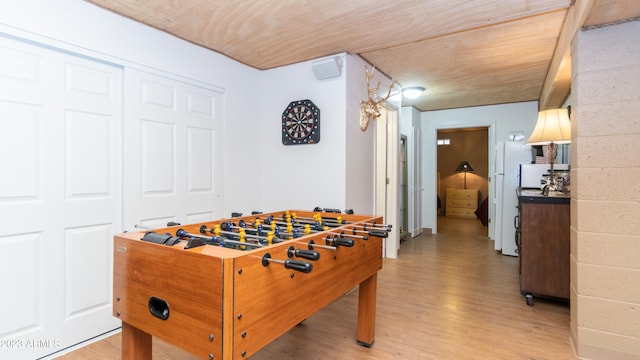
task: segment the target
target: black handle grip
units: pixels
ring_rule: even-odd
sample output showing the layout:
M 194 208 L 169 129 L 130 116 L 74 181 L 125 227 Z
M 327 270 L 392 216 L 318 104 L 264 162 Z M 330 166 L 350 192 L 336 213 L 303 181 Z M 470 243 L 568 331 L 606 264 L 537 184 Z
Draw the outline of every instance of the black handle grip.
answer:
M 346 238 L 334 237 L 333 241 L 335 246 L 353 247 L 354 245 L 354 240 L 349 238 Z
M 382 238 L 387 238 L 388 236 L 388 232 L 383 230 L 370 230 L 369 233 L 370 236 L 374 236 Z
M 141 238 L 141 240 L 150 242 L 158 244 L 165 244 L 170 237 L 171 239 L 171 236 L 167 234 L 160 234 L 149 231 Z
M 340 237 L 338 235 L 334 235 L 332 239 L 330 235 L 326 235 L 326 244 L 332 246 L 336 246 L 353 247 L 354 245 L 354 240 L 352 239 Z
M 293 257 L 294 256 L 303 258 L 309 260 L 315 261 L 319 259 L 320 255 L 318 251 L 312 250 L 295 249 L 293 246 L 290 246 L 287 252 L 289 257 Z
M 311 272 L 313 267 L 311 263 L 304 261 L 288 259 L 284 261 L 284 268 L 289 269 L 305 273 L 307 273 Z

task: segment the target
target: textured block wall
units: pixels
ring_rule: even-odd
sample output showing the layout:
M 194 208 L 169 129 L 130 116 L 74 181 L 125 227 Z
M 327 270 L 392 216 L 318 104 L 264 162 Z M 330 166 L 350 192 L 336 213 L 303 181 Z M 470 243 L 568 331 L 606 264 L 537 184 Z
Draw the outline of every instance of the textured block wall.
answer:
M 578 32 L 572 46 L 572 139 L 571 270 L 571 338 L 580 358 L 599 359 L 640 359 L 640 20 Z

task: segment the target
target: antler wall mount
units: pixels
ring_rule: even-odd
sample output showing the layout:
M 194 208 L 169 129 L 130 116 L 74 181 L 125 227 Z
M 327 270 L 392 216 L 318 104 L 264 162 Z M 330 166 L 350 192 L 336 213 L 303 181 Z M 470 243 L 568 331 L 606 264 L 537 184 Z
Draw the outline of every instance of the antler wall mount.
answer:
M 381 115 L 381 110 L 380 108 L 381 104 L 391 97 L 393 88 L 400 83 L 393 79 L 388 88 L 387 94 L 383 97 L 378 96 L 381 85 L 379 80 L 375 88 L 371 88 L 370 81 L 372 79 L 375 72 L 375 67 L 373 67 L 371 72 L 369 72 L 368 68 L 365 64 L 365 73 L 368 95 L 368 100 L 361 100 L 361 106 L 360 127 L 361 131 L 365 131 L 367 129 L 369 122 L 378 119 Z

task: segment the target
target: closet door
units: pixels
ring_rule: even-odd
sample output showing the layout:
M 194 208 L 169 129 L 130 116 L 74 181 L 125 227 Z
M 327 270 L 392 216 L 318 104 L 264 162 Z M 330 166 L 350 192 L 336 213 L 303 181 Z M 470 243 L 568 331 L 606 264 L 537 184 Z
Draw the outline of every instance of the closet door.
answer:
M 124 160 L 124 225 L 127 230 L 134 229 L 136 225 L 151 228 L 164 227 L 168 221 L 183 223 L 201 222 L 223 217 L 223 171 L 222 130 L 223 94 L 212 89 L 134 69 L 126 68 L 125 73 L 125 89 Z
M 0 340 L 0 358 L 31 359 L 42 357 L 114 329 L 121 325 L 112 315 L 112 254 L 113 234 L 121 231 L 121 157 L 122 69 L 110 65 L 0 36 L 0 170 L 0 274 Z

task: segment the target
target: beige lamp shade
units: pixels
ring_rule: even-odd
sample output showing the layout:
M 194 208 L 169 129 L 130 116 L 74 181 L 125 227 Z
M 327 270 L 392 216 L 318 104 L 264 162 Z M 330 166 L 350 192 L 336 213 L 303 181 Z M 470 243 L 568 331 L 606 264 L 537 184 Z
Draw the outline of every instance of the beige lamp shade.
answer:
M 526 144 L 531 145 L 545 145 L 552 142 L 558 144 L 571 143 L 571 126 L 568 114 L 568 110 L 565 108 L 559 108 L 557 109 L 551 109 L 540 111 L 538 114 L 538 118 L 534 129 Z

